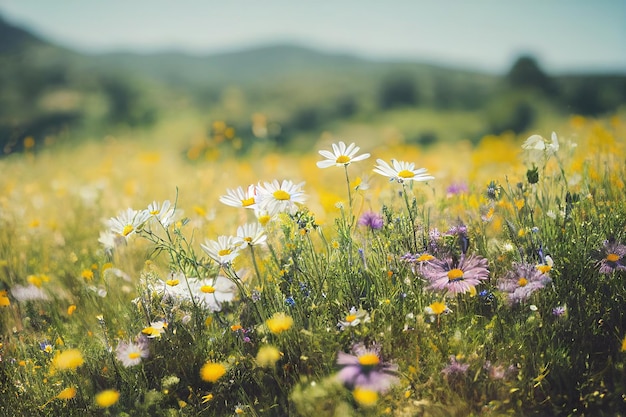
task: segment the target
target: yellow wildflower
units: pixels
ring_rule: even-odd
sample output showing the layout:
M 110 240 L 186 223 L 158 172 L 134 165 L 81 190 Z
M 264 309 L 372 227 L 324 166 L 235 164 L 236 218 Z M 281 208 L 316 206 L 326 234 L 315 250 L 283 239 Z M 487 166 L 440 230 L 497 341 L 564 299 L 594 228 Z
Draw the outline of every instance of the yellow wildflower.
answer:
M 291 328 L 293 324 L 293 317 L 289 316 L 282 312 L 276 312 L 270 319 L 266 320 L 266 324 L 269 330 L 274 334 L 278 334 Z
M 226 374 L 226 368 L 221 364 L 208 361 L 203 366 L 200 371 L 200 375 L 202 380 L 206 382 L 210 382 L 214 383 Z
M 103 408 L 107 408 L 117 403 L 121 394 L 117 391 L 112 389 L 108 389 L 100 392 L 95 396 L 95 401 L 98 406 Z

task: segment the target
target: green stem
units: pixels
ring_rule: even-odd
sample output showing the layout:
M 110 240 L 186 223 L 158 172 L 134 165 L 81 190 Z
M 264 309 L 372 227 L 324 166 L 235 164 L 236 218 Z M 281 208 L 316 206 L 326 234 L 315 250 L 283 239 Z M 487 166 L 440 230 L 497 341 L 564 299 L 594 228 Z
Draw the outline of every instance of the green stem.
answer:
M 402 190 L 408 213 L 410 221 L 410 225 L 412 238 L 413 242 L 413 249 L 414 253 L 417 253 L 417 241 L 415 227 L 415 222 L 408 198 L 406 183 L 402 183 L 403 190 Z

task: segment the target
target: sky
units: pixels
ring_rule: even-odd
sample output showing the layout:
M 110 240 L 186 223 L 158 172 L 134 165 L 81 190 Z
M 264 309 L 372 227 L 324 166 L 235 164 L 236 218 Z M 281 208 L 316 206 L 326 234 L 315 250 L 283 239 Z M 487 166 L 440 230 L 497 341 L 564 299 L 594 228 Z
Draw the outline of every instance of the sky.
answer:
M 533 54 L 546 71 L 553 73 L 580 72 L 589 70 L 626 73 L 626 0 L 379 0 L 320 0 L 316 1 L 278 0 L 101 0 L 0 0 L 0 16 L 12 23 L 24 27 L 53 42 L 81 52 L 95 53 L 116 51 L 149 52 L 179 50 L 198 55 L 236 50 L 275 43 L 294 43 L 325 51 L 352 54 L 374 60 L 406 60 L 427 62 L 497 73 L 507 71 L 520 54 Z

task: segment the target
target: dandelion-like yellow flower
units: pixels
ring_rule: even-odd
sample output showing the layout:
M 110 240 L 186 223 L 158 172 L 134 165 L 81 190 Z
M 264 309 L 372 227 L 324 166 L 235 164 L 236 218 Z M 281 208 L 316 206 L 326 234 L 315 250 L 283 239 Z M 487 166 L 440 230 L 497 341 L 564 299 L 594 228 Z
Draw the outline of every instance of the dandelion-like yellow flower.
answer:
M 74 370 L 80 366 L 83 365 L 84 361 L 82 354 L 78 349 L 70 349 L 60 353 L 53 359 L 52 364 L 53 368 L 60 370 Z
M 274 334 L 278 334 L 290 329 L 293 324 L 293 318 L 290 316 L 282 312 L 276 312 L 270 319 L 266 320 L 266 324 L 269 330 Z
M 77 391 L 75 387 L 68 387 L 64 389 L 55 397 L 58 399 L 64 400 L 68 400 L 74 398 L 76 394 Z
M 439 315 L 445 312 L 447 308 L 446 304 L 438 301 L 433 303 L 429 306 L 432 311 L 435 315 Z
M 95 396 L 95 401 L 98 406 L 103 408 L 107 408 L 117 403 L 121 394 L 117 391 L 112 389 L 108 389 L 100 392 Z
M 0 290 L 0 307 L 3 307 L 10 306 L 10 300 L 8 297 L 7 291 L 6 290 L 2 290 L 1 292 Z
M 373 390 L 360 387 L 357 386 L 353 391 L 353 397 L 356 402 L 361 406 L 365 407 L 369 407 L 374 406 L 377 402 L 379 397 L 377 392 Z
M 280 359 L 281 355 L 280 351 L 276 347 L 269 345 L 265 345 L 260 348 L 257 354 L 256 358 L 256 362 L 258 366 L 263 367 L 270 368 L 274 366 L 276 362 Z
M 77 307 L 76 305 L 72 304 L 67 309 L 67 314 L 70 316 L 76 311 Z
M 223 365 L 218 363 L 214 363 L 209 361 L 204 364 L 200 371 L 200 376 L 202 380 L 206 382 L 210 382 L 214 383 L 226 374 L 226 369 Z
M 626 335 L 622 341 L 621 350 L 622 352 L 626 352 Z

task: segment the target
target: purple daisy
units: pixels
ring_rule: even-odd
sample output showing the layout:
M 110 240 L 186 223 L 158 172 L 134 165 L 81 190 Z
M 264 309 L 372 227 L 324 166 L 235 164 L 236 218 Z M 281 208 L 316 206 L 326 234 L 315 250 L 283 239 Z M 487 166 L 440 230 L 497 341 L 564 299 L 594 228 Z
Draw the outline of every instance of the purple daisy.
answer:
M 537 268 L 536 265 L 525 263 L 514 263 L 514 268 L 498 281 L 498 288 L 502 291 L 508 294 L 508 300 L 509 304 L 516 304 L 528 298 L 535 291 L 544 287 L 551 282 L 550 277 Z
M 363 344 L 358 344 L 352 347 L 353 355 L 342 352 L 338 352 L 337 362 L 342 368 L 336 377 L 347 386 L 352 388 L 357 386 L 382 393 L 387 391 L 392 386 L 400 380 L 396 374 L 398 369 L 397 365 L 389 364 L 382 361 L 379 353 L 380 349 L 377 345 L 367 348 Z
M 426 279 L 430 281 L 429 289 L 442 290 L 452 295 L 459 293 L 465 293 L 469 291 L 483 280 L 487 279 L 489 274 L 488 265 L 488 261 L 482 257 L 477 255 L 461 256 L 457 261 L 449 257 L 442 260 L 436 259 L 424 265 L 422 272 Z
M 466 373 L 469 368 L 469 364 L 463 364 L 458 362 L 455 355 L 451 355 L 449 358 L 451 362 L 441 371 L 449 381 L 453 381 L 458 379 L 462 376 L 466 374 Z
M 601 249 L 597 251 L 596 257 L 598 260 L 597 265 L 599 268 L 599 272 L 603 274 L 609 274 L 617 270 L 626 270 L 626 246 L 613 240 L 605 240 Z
M 380 214 L 370 211 L 366 211 L 368 212 L 363 213 L 359 219 L 358 222 L 359 225 L 364 226 L 372 230 L 378 230 L 382 229 L 384 223 L 383 218 Z

